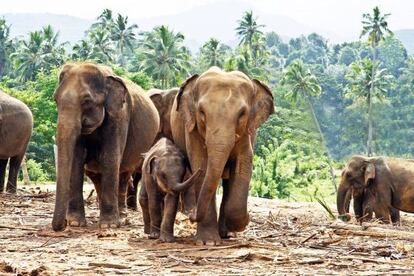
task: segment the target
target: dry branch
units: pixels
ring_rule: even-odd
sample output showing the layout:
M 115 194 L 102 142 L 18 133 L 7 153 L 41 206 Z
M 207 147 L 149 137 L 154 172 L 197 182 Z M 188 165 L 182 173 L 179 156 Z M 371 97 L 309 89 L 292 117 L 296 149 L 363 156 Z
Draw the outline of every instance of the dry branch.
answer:
M 378 227 L 362 227 L 357 225 L 345 224 L 330 224 L 330 228 L 336 229 L 334 231 L 335 234 L 345 236 L 351 235 L 360 236 L 367 236 L 379 238 L 395 238 L 405 240 L 414 241 L 414 233 L 400 230 L 396 229 L 390 229 Z
M 112 268 L 117 269 L 130 269 L 130 266 L 123 265 L 119 264 L 107 263 L 98 263 L 92 262 L 88 264 L 89 266 L 96 267 Z
M 8 229 L 17 230 L 33 231 L 37 231 L 39 229 L 26 227 L 12 226 L 0 225 L 0 228 Z

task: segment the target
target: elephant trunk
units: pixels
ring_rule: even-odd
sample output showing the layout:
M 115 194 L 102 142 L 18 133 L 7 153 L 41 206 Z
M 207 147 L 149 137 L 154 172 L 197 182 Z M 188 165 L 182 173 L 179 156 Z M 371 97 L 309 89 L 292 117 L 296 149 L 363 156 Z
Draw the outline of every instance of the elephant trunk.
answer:
M 200 176 L 202 172 L 201 169 L 198 169 L 192 176 L 185 181 L 181 183 L 178 183 L 169 187 L 175 192 L 183 192 L 187 190 L 196 182 L 195 180 Z
M 209 142 L 208 136 L 206 140 L 207 152 L 207 157 L 208 157 L 206 173 L 198 196 L 197 203 L 197 208 L 195 213 L 190 216 L 190 220 L 194 222 L 199 222 L 203 220 L 209 208 L 209 204 L 210 204 L 216 192 L 218 186 L 222 177 L 223 171 L 235 142 L 234 134 L 231 138 L 227 137 L 227 138 L 221 140 L 217 138 L 212 138 L 213 142 Z M 216 134 L 215 137 L 220 136 Z
M 348 182 L 344 179 L 342 179 L 338 189 L 337 196 L 337 209 L 339 214 L 339 218 L 346 221 L 350 220 L 349 212 L 349 208 L 351 197 L 352 189 L 350 189 L 350 186 Z
M 72 119 L 72 123 L 63 116 L 58 116 L 57 133 L 57 144 L 58 148 L 57 167 L 57 182 L 55 206 L 52 223 L 52 227 L 54 231 L 61 231 L 65 229 L 66 225 L 66 215 L 68 204 L 71 179 L 71 174 L 74 158 L 74 152 L 77 141 L 80 135 L 80 123 L 79 127 Z

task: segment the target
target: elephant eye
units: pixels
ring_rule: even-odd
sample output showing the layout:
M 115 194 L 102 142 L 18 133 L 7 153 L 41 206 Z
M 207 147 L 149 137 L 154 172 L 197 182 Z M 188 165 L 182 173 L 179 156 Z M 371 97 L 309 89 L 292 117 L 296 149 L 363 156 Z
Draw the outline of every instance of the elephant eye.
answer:
M 346 178 L 351 179 L 352 177 L 352 176 L 351 172 L 346 172 L 346 175 L 345 173 Z
M 88 107 L 93 104 L 93 100 L 92 98 L 88 96 L 89 97 L 86 97 L 83 99 L 81 104 L 83 105 L 81 106 Z
M 204 122 L 205 122 L 205 119 L 206 117 L 204 112 L 203 109 L 200 109 L 199 111 L 201 120 Z

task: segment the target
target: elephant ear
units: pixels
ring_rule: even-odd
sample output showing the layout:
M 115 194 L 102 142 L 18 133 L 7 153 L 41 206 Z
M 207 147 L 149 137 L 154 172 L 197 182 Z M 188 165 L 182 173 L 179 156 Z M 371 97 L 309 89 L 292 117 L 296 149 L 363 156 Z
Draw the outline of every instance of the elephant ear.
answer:
M 177 103 L 176 111 L 183 110 L 184 114 L 185 114 L 186 128 L 190 133 L 195 127 L 196 122 L 195 121 L 194 96 L 194 92 L 195 84 L 199 76 L 197 73 L 186 80 L 181 86 L 176 97 Z
M 254 99 L 252 105 L 252 111 L 250 119 L 250 130 L 255 130 L 261 126 L 268 118 L 272 114 L 274 113 L 274 109 L 273 96 L 269 87 L 264 84 L 256 79 L 252 80 L 254 86 L 255 92 Z
M 64 65 L 63 66 L 59 74 L 59 79 L 58 77 L 59 84 L 61 83 L 65 76 L 68 71 L 72 68 L 73 68 L 74 65 L 70 63 L 68 63 Z
M 110 116 L 116 116 L 117 113 L 122 110 L 124 104 L 126 100 L 126 95 L 128 91 L 127 87 L 123 79 L 117 76 L 111 75 L 106 77 L 106 89 L 105 108 L 107 112 Z
M 163 93 L 162 92 L 157 92 L 159 91 L 149 94 L 149 96 L 152 101 L 157 109 L 159 113 L 162 113 L 163 101 L 163 97 L 161 93 Z
M 365 186 L 367 186 L 369 185 L 369 181 L 375 179 L 376 172 L 375 171 L 375 165 L 372 163 L 370 162 L 366 165 L 365 170 L 364 176 L 365 182 Z

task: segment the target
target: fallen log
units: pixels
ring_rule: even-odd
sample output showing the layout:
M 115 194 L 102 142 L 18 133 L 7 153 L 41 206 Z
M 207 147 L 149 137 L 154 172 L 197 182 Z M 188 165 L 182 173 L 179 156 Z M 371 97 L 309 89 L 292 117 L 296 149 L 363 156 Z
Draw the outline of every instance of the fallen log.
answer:
M 403 240 L 414 241 L 414 233 L 412 232 L 398 230 L 397 228 L 390 229 L 386 228 L 372 226 L 364 226 L 348 224 L 337 223 L 333 223 L 329 227 L 333 229 L 335 234 L 343 236 L 353 235 L 358 236 L 368 236 L 378 238 L 394 238 Z

